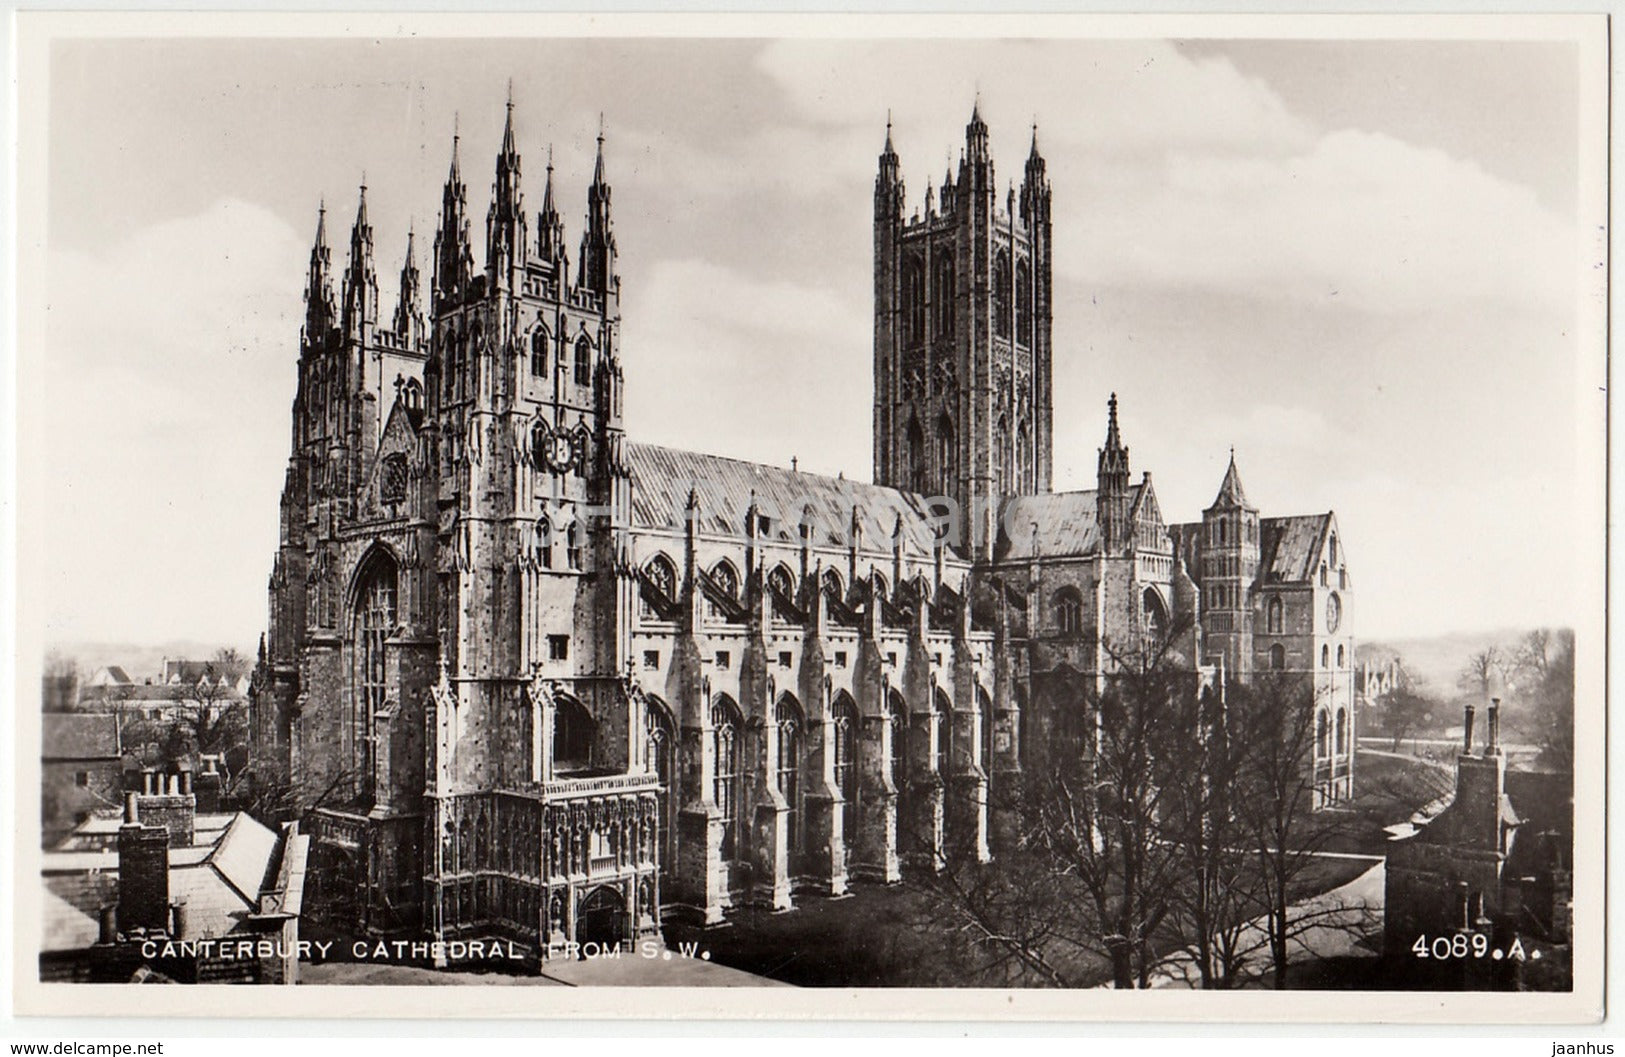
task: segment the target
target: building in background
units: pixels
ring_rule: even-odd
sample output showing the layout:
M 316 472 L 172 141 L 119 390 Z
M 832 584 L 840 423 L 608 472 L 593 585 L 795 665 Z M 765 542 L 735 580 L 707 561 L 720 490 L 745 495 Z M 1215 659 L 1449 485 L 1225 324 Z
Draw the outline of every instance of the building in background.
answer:
M 47 712 L 42 715 L 41 796 L 43 846 L 50 847 L 99 810 L 116 809 L 121 802 L 126 764 L 116 715 Z

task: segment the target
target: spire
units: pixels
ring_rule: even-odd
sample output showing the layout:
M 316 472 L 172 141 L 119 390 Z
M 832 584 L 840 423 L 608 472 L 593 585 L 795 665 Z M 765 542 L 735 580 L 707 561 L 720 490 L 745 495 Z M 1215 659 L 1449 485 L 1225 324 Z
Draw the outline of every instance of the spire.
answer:
M 420 276 L 415 261 L 415 224 L 409 228 L 408 242 L 400 278 L 399 300 L 394 320 L 394 331 L 408 350 L 416 348 L 423 342 L 424 322 L 419 299 Z
M 966 152 L 971 163 L 987 161 L 989 156 L 988 135 L 988 127 L 980 115 L 980 94 L 978 89 L 973 106 L 973 111 L 966 130 Z
M 604 114 L 600 112 L 599 128 L 597 136 L 597 150 L 593 183 L 594 187 L 605 184 L 604 173 L 604 153 L 603 149 L 605 140 L 604 123 Z
M 1109 401 L 1108 429 L 1104 445 L 1099 452 L 1097 468 L 1097 519 L 1103 551 L 1110 555 L 1119 551 L 1130 541 L 1128 521 L 1128 495 L 1129 451 L 1122 443 L 1118 420 L 1118 400 L 1113 392 Z
M 539 254 L 542 259 L 556 262 L 562 260 L 565 254 L 563 224 L 555 203 L 553 184 L 553 149 L 549 145 L 543 201 L 538 223 L 539 233 Z
M 460 133 L 454 123 L 453 148 L 448 177 L 443 190 L 441 217 L 435 240 L 433 290 L 436 300 L 459 298 L 470 280 L 472 267 L 469 226 L 466 214 L 466 189 L 460 174 Z
M 618 292 L 618 277 L 615 270 L 616 246 L 611 223 L 611 189 L 605 177 L 603 117 L 601 113 L 593 181 L 588 190 L 588 208 L 579 261 L 579 286 L 603 297 Z
M 347 336 L 361 338 L 363 329 L 376 324 L 378 317 L 378 292 L 373 260 L 373 233 L 368 221 L 365 176 L 359 187 L 358 207 L 350 238 L 349 261 L 344 281 L 342 326 Z
M 336 314 L 330 273 L 331 257 L 327 243 L 325 219 L 325 199 L 319 204 L 318 223 L 310 257 L 305 296 L 307 311 L 305 334 L 308 342 L 321 342 L 334 323 Z
M 514 103 L 513 94 L 513 81 L 511 76 L 508 80 L 507 90 L 505 128 L 502 149 L 503 155 L 510 155 L 515 153 L 515 146 L 513 122 Z
M 1240 480 L 1233 447 L 1231 447 L 1228 467 L 1215 500 L 1210 509 L 1223 508 L 1238 508 L 1251 509 Z
M 1111 451 L 1122 449 L 1118 416 L 1118 400 L 1114 391 L 1110 396 L 1108 405 L 1109 409 L 1108 428 L 1104 450 Z
M 521 160 L 516 149 L 513 120 L 514 107 L 510 80 L 502 146 L 497 158 L 495 180 L 487 224 L 487 268 L 499 282 L 506 281 L 508 269 L 523 262 L 528 247 L 520 186 Z

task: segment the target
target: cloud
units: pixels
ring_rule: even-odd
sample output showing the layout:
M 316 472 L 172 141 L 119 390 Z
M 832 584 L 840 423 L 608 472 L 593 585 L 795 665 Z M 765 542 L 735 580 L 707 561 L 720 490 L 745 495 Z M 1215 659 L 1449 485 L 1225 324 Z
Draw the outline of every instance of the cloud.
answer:
M 44 376 L 50 413 L 44 423 L 46 570 L 52 634 L 132 637 L 183 635 L 246 645 L 263 621 L 264 578 L 275 542 L 275 513 L 288 433 L 287 414 L 294 386 L 305 240 L 267 210 L 241 201 L 223 201 L 196 215 L 147 227 L 100 253 L 51 253 Z
M 756 278 L 707 261 L 688 259 L 660 262 L 647 272 L 640 286 L 628 289 L 622 337 L 629 379 L 626 415 L 632 437 L 785 465 L 794 454 L 805 469 L 867 476 L 870 466 L 868 377 L 870 370 L 870 306 L 849 300 L 838 289 Z

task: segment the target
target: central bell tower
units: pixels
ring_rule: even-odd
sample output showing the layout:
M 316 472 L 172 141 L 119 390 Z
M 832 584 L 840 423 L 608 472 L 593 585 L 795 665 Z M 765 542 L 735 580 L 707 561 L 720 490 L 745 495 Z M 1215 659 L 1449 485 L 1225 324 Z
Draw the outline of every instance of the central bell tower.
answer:
M 1051 193 L 1035 130 L 1020 188 L 1010 185 L 1001 197 L 979 104 L 973 108 L 956 176 L 950 168 L 939 188 L 927 188 L 923 207 L 906 216 L 904 187 L 889 120 L 874 195 L 874 475 L 877 483 L 939 499 L 954 516 L 947 542 L 971 560 L 991 557 L 999 502 L 1008 496 L 1050 491 L 1052 466 Z

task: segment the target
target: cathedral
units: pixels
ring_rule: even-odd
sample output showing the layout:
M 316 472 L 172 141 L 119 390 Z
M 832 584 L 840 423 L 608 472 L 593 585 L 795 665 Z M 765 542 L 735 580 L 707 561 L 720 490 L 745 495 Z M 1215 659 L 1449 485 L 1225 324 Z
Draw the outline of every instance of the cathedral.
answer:
M 455 136 L 425 286 L 409 236 L 392 315 L 383 316 L 364 186 L 341 272 L 335 274 L 323 210 L 311 251 L 277 553 L 251 710 L 255 765 L 292 791 L 312 839 L 308 905 L 354 935 L 521 941 L 540 954 L 656 936 L 666 916 L 718 924 L 734 906 L 780 909 L 931 868 L 949 854 L 992 859 L 1001 844 L 989 801 L 1082 705 L 1077 678 L 1105 678 L 1119 649 L 1177 634 L 1183 664 L 1235 680 L 1265 668 L 1303 673 L 1317 688 L 1316 797 L 1327 804 L 1352 792 L 1354 666 L 1349 577 L 1334 514 L 1265 518 L 1248 502 L 1234 459 L 1200 521 L 1166 523 L 1149 472 L 1134 479 L 1113 395 L 1093 491 L 1052 491 L 1052 192 L 1036 133 L 1019 182 L 1000 191 L 980 110 L 972 112 L 959 165 L 911 211 L 888 127 L 874 190 L 873 484 L 634 442 L 624 431 L 620 280 L 602 134 L 573 257 L 548 164 L 539 212 L 526 212 L 510 101 L 479 253 Z

